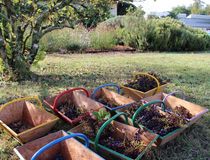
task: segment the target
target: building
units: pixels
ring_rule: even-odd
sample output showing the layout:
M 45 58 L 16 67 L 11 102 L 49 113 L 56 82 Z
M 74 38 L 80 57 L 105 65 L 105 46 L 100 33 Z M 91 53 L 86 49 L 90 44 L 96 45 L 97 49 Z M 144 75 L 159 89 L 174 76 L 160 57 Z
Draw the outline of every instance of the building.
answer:
M 154 16 L 159 18 L 163 18 L 168 16 L 169 14 L 169 12 L 167 11 L 163 12 L 151 12 L 146 16 Z
M 192 14 L 188 16 L 185 14 L 179 14 L 177 17 L 178 19 L 186 25 L 194 28 L 199 28 L 209 33 L 210 35 L 210 16 L 208 15 L 202 15 Z
M 128 9 L 134 9 L 137 7 L 133 4 L 132 3 L 132 2 L 117 1 L 116 2 L 112 7 L 110 11 L 111 15 L 113 16 L 124 15 L 126 14 Z

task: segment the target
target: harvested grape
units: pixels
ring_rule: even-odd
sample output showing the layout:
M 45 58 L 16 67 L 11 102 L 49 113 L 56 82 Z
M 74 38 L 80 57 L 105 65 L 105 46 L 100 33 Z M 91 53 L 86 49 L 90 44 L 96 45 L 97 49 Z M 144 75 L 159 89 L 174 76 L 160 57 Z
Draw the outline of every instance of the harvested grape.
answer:
M 134 135 L 133 139 L 128 139 L 128 138 L 125 132 L 124 134 L 123 132 L 124 136 L 119 136 L 115 134 L 117 133 L 116 128 L 115 129 L 112 125 L 108 125 L 103 131 L 101 135 L 99 140 L 99 144 L 108 147 L 108 148 L 125 155 L 131 158 L 135 159 L 142 151 L 145 147 L 146 146 L 141 138 L 141 133 L 142 135 L 143 131 L 142 129 L 138 129 Z M 96 119 L 90 118 L 86 120 L 85 124 L 82 128 L 82 130 L 81 132 L 87 136 L 90 139 L 94 141 L 95 138 L 98 132 L 101 127 L 106 121 L 99 121 Z
M 127 87 L 128 87 L 141 91 L 146 92 L 157 87 L 157 82 L 152 78 L 145 75 L 136 75 L 133 79 L 126 81 L 128 82 L 124 85 Z M 155 77 L 159 81 L 160 85 L 162 85 L 166 84 L 169 80 L 164 80 L 160 78 L 160 76 L 153 72 L 149 72 L 149 74 Z
M 66 102 L 61 103 L 57 108 L 60 112 L 66 116 L 71 119 L 75 119 L 76 118 L 83 113 L 84 113 L 83 110 L 76 106 L 70 101 L 66 101 Z
M 8 125 L 12 130 L 18 134 L 27 130 L 33 127 L 34 126 L 25 123 L 21 121 L 17 121 L 17 122 L 12 123 Z
M 104 104 L 104 105 L 109 107 L 112 108 L 118 107 L 119 105 L 115 103 L 114 98 L 113 100 L 111 99 L 107 99 L 106 97 L 102 96 L 96 99 L 96 100 L 101 103 Z
M 147 128 L 153 131 L 153 132 L 162 136 L 164 136 L 173 131 L 181 127 L 187 123 L 187 122 L 184 118 L 172 113 L 164 112 L 166 113 L 161 112 L 159 107 L 153 105 L 147 108 L 146 108 L 140 112 L 136 119 L 136 122 L 141 124 Z
M 128 117 L 132 117 L 135 112 L 136 112 L 139 107 L 143 105 L 143 103 L 141 102 L 137 102 L 135 103 L 134 103 L 131 105 L 121 109 L 119 111 L 125 112 L 128 116 Z
M 180 105 L 181 106 L 176 106 L 176 108 L 172 111 L 175 113 L 187 119 L 191 119 L 193 116 L 189 111 L 189 110 L 184 107 Z
M 65 159 L 61 156 L 63 155 L 58 154 L 55 156 L 55 160 L 63 160 Z

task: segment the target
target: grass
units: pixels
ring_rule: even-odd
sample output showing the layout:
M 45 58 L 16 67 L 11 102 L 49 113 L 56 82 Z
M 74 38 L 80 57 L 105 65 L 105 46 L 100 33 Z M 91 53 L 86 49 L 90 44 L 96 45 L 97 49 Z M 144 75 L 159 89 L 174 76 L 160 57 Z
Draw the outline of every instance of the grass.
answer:
M 73 55 L 50 55 L 45 58 L 45 60 L 32 68 L 33 72 L 37 74 L 38 76 L 30 81 L 16 82 L 11 83 L 1 82 L 0 85 L 0 102 L 2 103 L 16 96 L 21 96 L 38 95 L 42 98 L 56 93 L 69 87 L 85 86 L 85 87 L 90 88 L 95 87 L 101 84 L 113 82 L 120 84 L 131 76 L 132 72 L 141 70 L 148 71 L 153 70 L 172 80 L 167 90 L 168 92 L 179 89 L 183 90 L 188 97 L 188 100 L 210 109 L 210 81 L 209 77 L 210 65 L 210 54 L 155 54 L 151 53 L 143 54 L 120 54 L 92 54 L 87 55 L 83 54 Z M 178 138 L 153 152 L 157 160 L 178 160 L 182 159 L 193 160 L 208 160 L 210 157 L 210 115 L 208 112 L 200 121 L 194 125 Z M 12 149 L 19 144 L 4 133 L 0 131 L 0 159 L 15 159 Z

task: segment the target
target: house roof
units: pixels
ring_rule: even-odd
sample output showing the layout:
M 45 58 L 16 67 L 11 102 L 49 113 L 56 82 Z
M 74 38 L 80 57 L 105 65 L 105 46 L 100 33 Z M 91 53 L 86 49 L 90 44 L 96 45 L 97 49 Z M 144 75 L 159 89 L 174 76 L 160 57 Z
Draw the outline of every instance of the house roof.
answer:
M 210 20 L 210 15 L 201 15 L 195 14 L 191 14 L 186 18 L 197 19 L 203 19 Z
M 206 29 L 210 30 L 210 16 L 208 15 L 200 15 L 192 14 L 187 17 L 183 17 L 185 16 L 181 17 L 180 15 L 180 21 L 181 21 L 186 25 L 193 27 Z

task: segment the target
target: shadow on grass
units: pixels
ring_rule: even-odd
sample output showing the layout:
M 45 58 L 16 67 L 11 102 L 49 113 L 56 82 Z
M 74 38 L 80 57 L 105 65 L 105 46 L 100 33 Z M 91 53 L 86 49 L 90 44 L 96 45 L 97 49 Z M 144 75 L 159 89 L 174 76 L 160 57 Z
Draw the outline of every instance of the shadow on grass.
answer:
M 35 83 L 49 86 L 50 87 L 64 87 L 68 86 L 68 87 L 75 84 L 85 86 L 89 82 L 93 83 L 99 79 L 104 79 L 103 76 L 95 73 L 80 73 L 82 74 L 72 75 L 65 74 L 61 75 L 51 74 L 42 75 L 34 74 L 32 78 L 29 80 L 26 81 L 32 81 L 30 82 Z M 22 81 L 23 83 L 25 82 L 23 81 Z
M 33 74 L 32 78 L 30 79 L 19 82 L 20 84 L 24 85 L 28 85 L 37 86 L 40 88 L 39 91 L 39 95 L 41 98 L 45 98 L 48 96 L 50 96 L 49 90 L 57 89 L 58 88 L 64 90 L 71 87 L 78 87 L 91 88 L 106 82 L 104 81 L 106 81 L 104 76 L 93 72 L 94 73 L 84 73 L 73 75 L 64 74 L 60 75 L 52 74 L 47 74 L 43 75 Z

